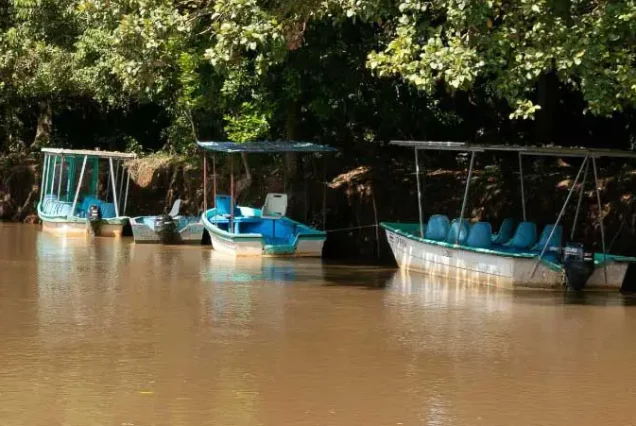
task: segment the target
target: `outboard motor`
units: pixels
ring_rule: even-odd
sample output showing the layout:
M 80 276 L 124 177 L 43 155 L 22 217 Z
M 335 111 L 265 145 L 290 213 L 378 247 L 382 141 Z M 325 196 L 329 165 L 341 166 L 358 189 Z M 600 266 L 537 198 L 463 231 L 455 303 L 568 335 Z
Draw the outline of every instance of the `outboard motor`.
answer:
M 566 277 L 566 284 L 568 288 L 577 291 L 583 290 L 589 278 L 594 271 L 593 253 L 586 253 L 582 244 L 580 243 L 567 243 L 563 249 L 563 257 L 562 261 Z
M 97 205 L 90 205 L 87 213 L 88 225 L 88 229 L 89 233 L 92 237 L 99 235 L 100 228 L 102 223 L 101 220 L 102 218 L 101 211 Z
M 160 215 L 155 218 L 154 225 L 154 230 L 163 244 L 171 244 L 176 242 L 177 236 L 177 227 L 174 218 L 169 215 Z

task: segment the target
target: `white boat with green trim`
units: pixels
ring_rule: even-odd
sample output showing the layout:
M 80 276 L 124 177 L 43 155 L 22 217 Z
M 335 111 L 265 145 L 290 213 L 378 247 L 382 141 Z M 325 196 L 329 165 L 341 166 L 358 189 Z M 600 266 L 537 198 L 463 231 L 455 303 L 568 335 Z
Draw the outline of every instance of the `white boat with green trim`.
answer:
M 79 236 L 92 235 L 110 237 L 120 237 L 124 227 L 130 219 L 125 215 L 130 179 L 127 169 L 123 163 L 127 160 L 134 159 L 137 155 L 128 153 L 86 150 L 76 150 L 53 148 L 43 148 L 44 160 L 40 198 L 37 210 L 44 231 L 63 236 Z M 107 186 L 104 199 L 100 198 L 99 187 L 100 163 L 107 163 Z
M 230 195 L 216 194 L 216 172 L 214 172 L 214 207 L 209 209 L 205 208 L 201 220 L 210 237 L 213 250 L 236 256 L 253 256 L 276 257 L 280 256 L 313 257 L 321 257 L 327 233 L 296 221 L 286 216 L 288 199 L 286 194 L 276 193 L 267 194 L 263 208 L 236 205 L 234 194 L 234 181 L 233 166 L 231 166 Z M 198 142 L 199 147 L 205 150 L 230 154 L 239 153 L 331 152 L 336 150 L 326 146 L 300 142 L 248 142 L 244 143 L 222 142 Z M 204 174 L 207 175 L 207 161 L 204 153 Z M 207 183 L 204 191 L 207 195 Z
M 181 204 L 181 200 L 177 199 L 174 203 L 171 210 L 168 214 L 163 214 L 152 216 L 142 216 L 130 218 L 130 222 L 135 243 L 162 244 L 201 244 L 204 230 L 203 225 L 199 216 L 184 216 L 179 213 Z
M 602 214 L 599 219 L 602 253 L 590 253 L 574 239 L 586 179 L 591 165 L 599 209 L 601 205 L 596 160 L 602 157 L 636 158 L 636 154 L 624 151 L 549 147 L 534 148 L 528 147 L 494 146 L 452 142 L 393 141 L 391 144 L 410 147 L 415 150 L 420 219 L 419 223 L 382 223 L 390 246 L 400 268 L 458 281 L 479 283 L 511 289 L 522 288 L 561 288 L 565 286 L 574 290 L 591 289 L 621 289 L 630 263 L 636 262 L 636 258 L 607 253 Z M 523 218 L 518 222 L 511 218 L 504 219 L 497 234 L 493 233 L 491 224 L 487 222 L 470 223 L 464 217 L 476 153 L 485 151 L 505 151 L 517 153 L 519 157 Z M 536 223 L 526 220 L 525 200 L 522 161 L 522 156 L 544 156 L 577 157 L 582 159 L 582 163 L 554 224 L 546 224 L 539 235 Z M 467 152 L 471 153 L 465 192 L 460 217 L 451 222 L 446 215 L 432 215 L 427 222 L 423 221 L 418 153 L 422 150 L 446 150 Z M 578 185 L 579 199 L 568 242 L 563 243 L 563 231 L 562 218 Z

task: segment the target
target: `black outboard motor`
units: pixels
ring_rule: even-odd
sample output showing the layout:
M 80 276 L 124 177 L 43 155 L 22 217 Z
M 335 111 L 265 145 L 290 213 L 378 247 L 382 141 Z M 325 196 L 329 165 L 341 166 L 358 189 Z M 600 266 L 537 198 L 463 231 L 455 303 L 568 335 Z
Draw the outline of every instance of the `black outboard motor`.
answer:
M 160 215 L 155 218 L 154 225 L 154 230 L 163 244 L 171 244 L 176 242 L 177 238 L 177 227 L 173 217 L 169 215 Z
M 88 225 L 89 234 L 94 237 L 98 235 L 102 224 L 101 220 L 102 218 L 101 211 L 97 205 L 90 205 L 87 213 Z
M 582 244 L 578 243 L 567 243 L 563 250 L 563 259 L 562 259 L 566 277 L 566 284 L 568 288 L 577 291 L 583 290 L 589 278 L 594 271 L 594 266 L 593 255 L 590 253 L 586 253 Z

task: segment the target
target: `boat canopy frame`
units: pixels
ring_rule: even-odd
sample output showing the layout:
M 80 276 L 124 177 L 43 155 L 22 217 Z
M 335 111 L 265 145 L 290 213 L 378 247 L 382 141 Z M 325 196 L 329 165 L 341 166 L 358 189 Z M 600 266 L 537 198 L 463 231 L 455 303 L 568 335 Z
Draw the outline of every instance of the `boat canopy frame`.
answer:
M 303 153 L 334 153 L 339 151 L 335 148 L 328 146 L 306 141 L 295 141 L 291 140 L 273 141 L 250 141 L 241 143 L 230 141 L 201 141 L 197 140 L 196 143 L 203 151 L 204 212 L 208 211 L 207 168 L 207 158 L 206 151 L 213 151 L 213 201 L 216 208 L 217 181 L 216 166 L 216 153 L 236 154 L 237 153 L 245 154 L 249 153 L 268 154 Z M 230 161 L 230 197 L 235 203 L 234 166 L 234 161 Z M 326 166 L 324 171 L 323 218 L 323 229 L 325 228 L 326 192 L 327 183 L 326 180 Z M 234 208 L 230 208 L 230 216 L 229 229 L 233 229 L 234 215 Z
M 67 178 L 67 198 L 72 192 L 73 186 L 75 186 L 71 215 L 74 215 L 89 158 L 93 163 L 91 187 L 90 191 L 97 196 L 98 186 L 97 182 L 99 174 L 99 159 L 108 160 L 109 168 L 109 178 L 107 184 L 106 202 L 110 196 L 111 188 L 113 195 L 113 202 L 116 216 L 119 217 L 123 194 L 123 203 L 122 216 L 126 213 L 130 181 L 130 171 L 125 165 L 125 160 L 132 160 L 137 158 L 137 154 L 111 151 L 66 149 L 62 148 L 42 148 L 41 151 L 44 155 L 41 189 L 40 194 L 40 204 L 44 200 L 44 196 L 48 191 L 52 195 L 55 188 L 56 172 L 59 158 L 59 178 L 57 194 L 57 198 L 60 199 L 65 159 L 71 164 Z M 79 178 L 75 184 L 75 160 L 82 158 L 82 163 Z M 52 177 L 49 187 L 49 173 Z M 125 196 L 124 193 L 124 181 L 125 183 Z M 119 192 L 116 191 L 119 185 Z
M 607 284 L 606 247 L 602 205 L 596 160 L 600 158 L 613 158 L 636 159 L 636 152 L 624 151 L 612 149 L 603 149 L 576 147 L 569 148 L 551 145 L 543 146 L 527 146 L 478 144 L 466 142 L 438 141 L 392 140 L 389 145 L 413 148 L 415 156 L 420 237 L 424 239 L 423 215 L 419 158 L 418 152 L 428 150 L 466 152 L 470 153 L 470 160 L 464 194 L 459 221 L 462 223 L 465 213 L 476 153 L 490 152 L 510 152 L 518 154 L 523 221 L 527 221 L 522 156 L 548 156 L 578 158 L 584 158 L 556 221 L 540 253 L 532 271 L 531 276 L 535 274 L 538 267 L 558 226 L 564 215 L 569 202 L 582 175 L 582 179 L 576 211 L 570 239 L 573 239 L 579 216 L 585 184 L 589 170 L 589 162 L 592 166 L 599 217 L 599 224 L 601 235 L 601 244 L 603 257 L 604 279 Z M 459 232 L 454 243 L 458 244 Z

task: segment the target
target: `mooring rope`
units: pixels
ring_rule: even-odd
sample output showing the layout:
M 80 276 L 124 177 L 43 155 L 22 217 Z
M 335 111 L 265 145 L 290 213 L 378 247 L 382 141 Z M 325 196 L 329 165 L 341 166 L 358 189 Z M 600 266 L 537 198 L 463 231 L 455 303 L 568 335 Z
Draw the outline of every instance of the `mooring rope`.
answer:
M 341 228 L 327 230 L 323 231 L 329 233 L 334 232 L 338 232 L 354 230 L 370 228 L 376 228 L 379 226 L 375 224 L 372 225 L 358 226 L 355 227 Z

